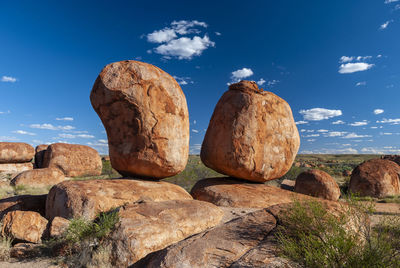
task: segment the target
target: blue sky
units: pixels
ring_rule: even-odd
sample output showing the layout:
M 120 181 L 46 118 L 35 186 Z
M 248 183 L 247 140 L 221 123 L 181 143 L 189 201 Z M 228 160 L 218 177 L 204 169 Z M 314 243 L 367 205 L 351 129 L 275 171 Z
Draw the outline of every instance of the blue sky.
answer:
M 290 105 L 301 136 L 301 153 L 400 153 L 400 0 L 336 1 L 205 1 L 191 5 L 188 1 L 82 1 L 9 1 L 0 1 L 0 141 L 20 141 L 32 144 L 66 142 L 90 145 L 102 153 L 107 153 L 107 137 L 100 120 L 90 105 L 89 95 L 93 84 L 100 70 L 109 63 L 128 59 L 139 60 L 156 65 L 175 77 L 182 87 L 188 102 L 191 126 L 191 154 L 198 152 L 215 105 L 230 83 L 243 79 L 257 81 L 263 89 L 273 92 L 287 101 Z

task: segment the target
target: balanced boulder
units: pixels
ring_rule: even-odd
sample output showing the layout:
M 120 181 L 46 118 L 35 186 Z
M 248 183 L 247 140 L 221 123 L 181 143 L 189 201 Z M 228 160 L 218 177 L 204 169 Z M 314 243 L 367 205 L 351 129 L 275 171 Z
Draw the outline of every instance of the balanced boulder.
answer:
M 177 185 L 170 183 L 159 181 L 152 181 L 121 179 L 113 179 L 111 180 L 96 180 L 74 181 L 65 181 L 56 185 L 51 188 L 46 201 L 46 217 L 50 220 L 57 216 L 69 219 L 79 217 L 83 217 L 89 219 L 94 219 L 99 212 L 104 212 L 123 205 L 127 203 L 130 203 L 142 200 L 158 201 L 175 200 L 191 200 L 192 198 L 184 189 Z
M 47 150 L 48 146 L 49 145 L 43 144 L 36 146 L 35 151 L 35 167 L 38 168 L 42 168 L 43 166 L 44 155 L 46 150 Z
M 35 154 L 34 149 L 31 145 L 25 143 L 9 142 L 0 142 L 0 163 L 21 163 L 28 162 L 32 160 Z
M 19 240 L 26 241 L 34 243 L 39 243 L 46 229 L 48 221 L 39 214 L 40 213 L 29 211 L 13 211 L 9 212 L 4 216 L 3 221 L 2 235 L 6 235 Z
M 188 160 L 189 144 L 189 120 L 186 99 L 179 85 L 172 76 L 155 66 L 146 63 L 135 61 L 122 61 L 109 64 L 101 72 L 94 84 L 90 98 L 93 107 L 104 124 L 108 137 L 109 151 L 112 167 L 125 176 L 156 178 L 163 178 L 175 175 L 184 169 Z
M 100 157 L 97 151 L 89 146 L 72 144 L 58 143 L 49 145 L 44 155 L 44 160 L 43 167 L 52 167 L 60 169 L 67 177 L 90 176 L 96 176 L 101 175 L 102 169 L 102 162 Z
M 208 127 L 201 149 L 201 159 L 206 166 L 221 173 L 234 177 L 257 182 L 264 182 L 282 177 L 291 167 L 300 145 L 300 140 L 290 107 L 287 102 L 270 92 L 259 89 L 255 82 L 243 81 L 231 85 L 221 98 L 216 106 Z
M 390 195 L 396 195 L 400 193 L 400 166 L 394 162 L 389 160 L 379 159 L 372 159 L 365 162 L 356 167 L 353 171 L 350 179 L 349 190 L 354 193 L 357 193 L 362 196 L 368 196 L 380 198 Z
M 110 237 L 112 248 L 112 264 L 117 267 L 128 267 L 150 253 L 164 248 L 172 244 L 180 241 L 194 234 L 199 233 L 218 224 L 222 220 L 223 212 L 218 207 L 210 203 L 193 200 L 173 200 L 175 201 L 153 202 L 144 202 L 126 205 L 119 212 L 120 222 Z
M 334 179 L 327 173 L 321 170 L 314 169 L 312 170 L 308 170 L 300 174 L 296 179 L 294 190 L 295 192 L 316 197 L 334 201 L 338 200 L 341 194 L 340 189 L 338 185 Z
M 11 180 L 10 184 L 14 186 L 24 185 L 32 187 L 45 187 L 52 186 L 61 182 L 66 179 L 63 172 L 57 168 L 51 167 L 50 168 L 32 169 L 34 170 L 25 171 L 21 173 Z

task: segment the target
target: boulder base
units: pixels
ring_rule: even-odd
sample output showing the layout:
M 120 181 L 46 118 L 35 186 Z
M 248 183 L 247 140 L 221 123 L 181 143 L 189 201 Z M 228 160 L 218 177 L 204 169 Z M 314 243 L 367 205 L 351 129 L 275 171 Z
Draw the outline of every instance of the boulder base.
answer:
M 122 61 L 109 64 L 101 72 L 95 82 L 90 97 L 92 105 L 102 121 L 107 132 L 109 147 L 109 151 L 112 167 L 125 176 L 153 178 L 163 178 L 172 176 L 184 170 L 187 162 L 189 149 L 189 120 L 186 99 L 178 83 L 168 74 L 155 66 L 146 63 L 135 61 Z
M 46 205 L 46 218 L 51 219 L 57 216 L 69 219 L 79 217 L 84 217 L 88 219 L 93 219 L 100 212 L 104 212 L 123 205 L 127 203 L 132 203 L 141 200 L 161 201 L 172 200 L 190 200 L 192 198 L 184 189 L 177 185 L 165 182 L 157 181 L 134 180 L 126 179 L 114 179 L 110 180 L 71 181 L 65 181 L 52 187 L 48 195 Z
M 29 162 L 33 159 L 34 155 L 34 148 L 30 145 L 26 143 L 10 142 L 0 142 L 0 163 L 20 163 Z
M 11 185 L 17 186 L 22 185 L 33 187 L 43 187 L 52 186 L 61 182 L 66 179 L 63 172 L 57 168 L 43 168 L 41 169 L 35 169 L 23 172 L 18 175 L 11 181 Z
M 2 235 L 10 236 L 15 239 L 35 243 L 41 242 L 41 239 L 47 226 L 48 221 L 39 214 L 40 213 L 29 211 L 13 211 L 9 212 L 4 216 L 3 221 Z

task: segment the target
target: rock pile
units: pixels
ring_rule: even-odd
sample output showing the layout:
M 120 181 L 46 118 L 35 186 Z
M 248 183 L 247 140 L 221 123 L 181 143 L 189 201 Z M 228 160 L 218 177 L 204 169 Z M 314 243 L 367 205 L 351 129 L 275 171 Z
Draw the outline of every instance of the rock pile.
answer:
M 34 156 L 34 148 L 28 144 L 24 143 L 10 142 L 0 142 L 0 173 L 11 174 L 17 174 L 23 171 L 34 169 L 33 168 L 32 160 Z

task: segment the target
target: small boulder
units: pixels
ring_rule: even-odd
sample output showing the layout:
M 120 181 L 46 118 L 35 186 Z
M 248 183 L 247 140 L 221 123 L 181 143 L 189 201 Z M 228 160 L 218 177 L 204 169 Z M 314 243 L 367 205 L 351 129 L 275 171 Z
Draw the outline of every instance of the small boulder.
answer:
M 119 212 L 120 222 L 110 236 L 112 248 L 112 264 L 117 267 L 128 267 L 150 253 L 164 248 L 172 244 L 180 241 L 190 236 L 201 232 L 216 225 L 221 221 L 223 214 L 222 210 L 212 204 L 195 200 L 173 200 L 175 201 L 151 202 L 144 202 L 126 205 Z
M 50 237 L 59 237 L 63 235 L 64 233 L 68 228 L 70 224 L 70 221 L 64 218 L 60 217 L 54 217 L 52 221 L 49 229 L 49 233 Z
M 327 173 L 321 170 L 313 169 L 314 170 L 309 170 L 301 173 L 296 179 L 294 190 L 295 192 L 320 198 L 334 201 L 338 200 L 341 194 L 340 189 L 338 185 L 334 179 Z
M 295 184 L 295 180 L 292 180 L 287 179 L 283 180 L 280 186 L 281 188 L 282 189 L 290 191 L 294 191 Z
M 342 174 L 344 177 L 348 177 L 351 176 L 352 172 L 353 171 L 348 170 L 344 170 L 342 173 Z
M 41 168 L 43 167 L 43 163 L 45 151 L 46 151 L 49 145 L 43 144 L 36 146 L 35 151 L 35 167 L 37 168 Z
M 179 85 L 174 78 L 156 66 L 141 62 L 129 60 L 108 64 L 101 72 L 95 82 L 90 97 L 92 105 L 102 121 L 107 132 L 109 147 L 109 151 L 112 167 L 124 176 L 155 178 L 159 179 L 175 175 L 184 170 L 188 159 L 189 145 L 189 120 L 186 99 Z
M 264 182 L 282 177 L 291 167 L 300 145 L 299 134 L 289 104 L 273 93 L 259 89 L 255 82 L 243 81 L 229 86 L 229 90 L 223 95 L 216 106 L 203 141 L 201 151 L 201 159 L 206 166 L 220 173 L 230 176 L 256 182 Z
M 54 167 L 59 169 L 68 177 L 91 176 L 96 176 L 101 175 L 102 169 L 102 162 L 100 157 L 97 151 L 89 146 L 72 144 L 58 143 L 49 145 L 44 155 L 44 160 L 43 167 Z
M 389 195 L 395 195 L 400 194 L 400 166 L 394 162 L 389 160 L 379 159 L 373 159 L 364 162 L 355 168 L 352 173 L 350 180 L 349 189 L 351 192 L 360 194 L 362 196 L 369 196 L 373 197 L 382 198 Z
M 35 243 L 40 243 L 43 235 L 46 229 L 48 221 L 39 214 L 40 213 L 29 211 L 13 211 L 9 212 L 4 216 L 3 221 L 2 235 L 10 236 L 14 239 Z
M 230 207 L 263 208 L 268 207 L 276 204 L 293 202 L 293 200 L 297 199 L 301 200 L 310 198 L 308 196 L 281 189 L 276 187 L 264 184 L 248 183 L 234 179 L 227 177 L 229 178 L 213 178 L 203 179 L 197 182 L 192 189 L 191 193 L 194 199 L 200 200 L 212 203 L 218 206 Z
M 18 196 L 15 196 L 3 199 L 0 200 L 0 221 L 7 212 L 19 210 L 22 211 L 34 211 L 39 213 L 43 216 L 45 215 L 45 211 L 46 201 L 47 195 L 22 195 Z
M 88 219 L 94 219 L 99 212 L 104 212 L 123 205 L 127 203 L 132 203 L 141 200 L 161 201 L 172 200 L 189 200 L 193 198 L 184 189 L 177 185 L 168 182 L 122 179 L 113 179 L 109 180 L 65 181 L 56 185 L 51 188 L 47 198 L 46 207 L 46 217 L 50 220 L 57 216 L 69 219 L 79 217 L 84 217 Z
M 33 159 L 34 155 L 34 148 L 30 145 L 26 143 L 12 142 L 0 142 L 0 163 L 20 163 L 29 162 Z
M 10 174 L 15 175 L 13 174 L 18 174 L 24 171 L 31 170 L 33 169 L 33 164 L 30 162 L 26 162 L 28 163 L 0 163 L 0 173 L 6 174 Z
M 52 186 L 61 182 L 66 179 L 63 172 L 57 168 L 50 167 L 52 168 L 47 168 L 35 169 L 23 172 L 18 175 L 13 179 L 9 182 L 14 186 L 25 185 L 32 187 L 43 187 Z

